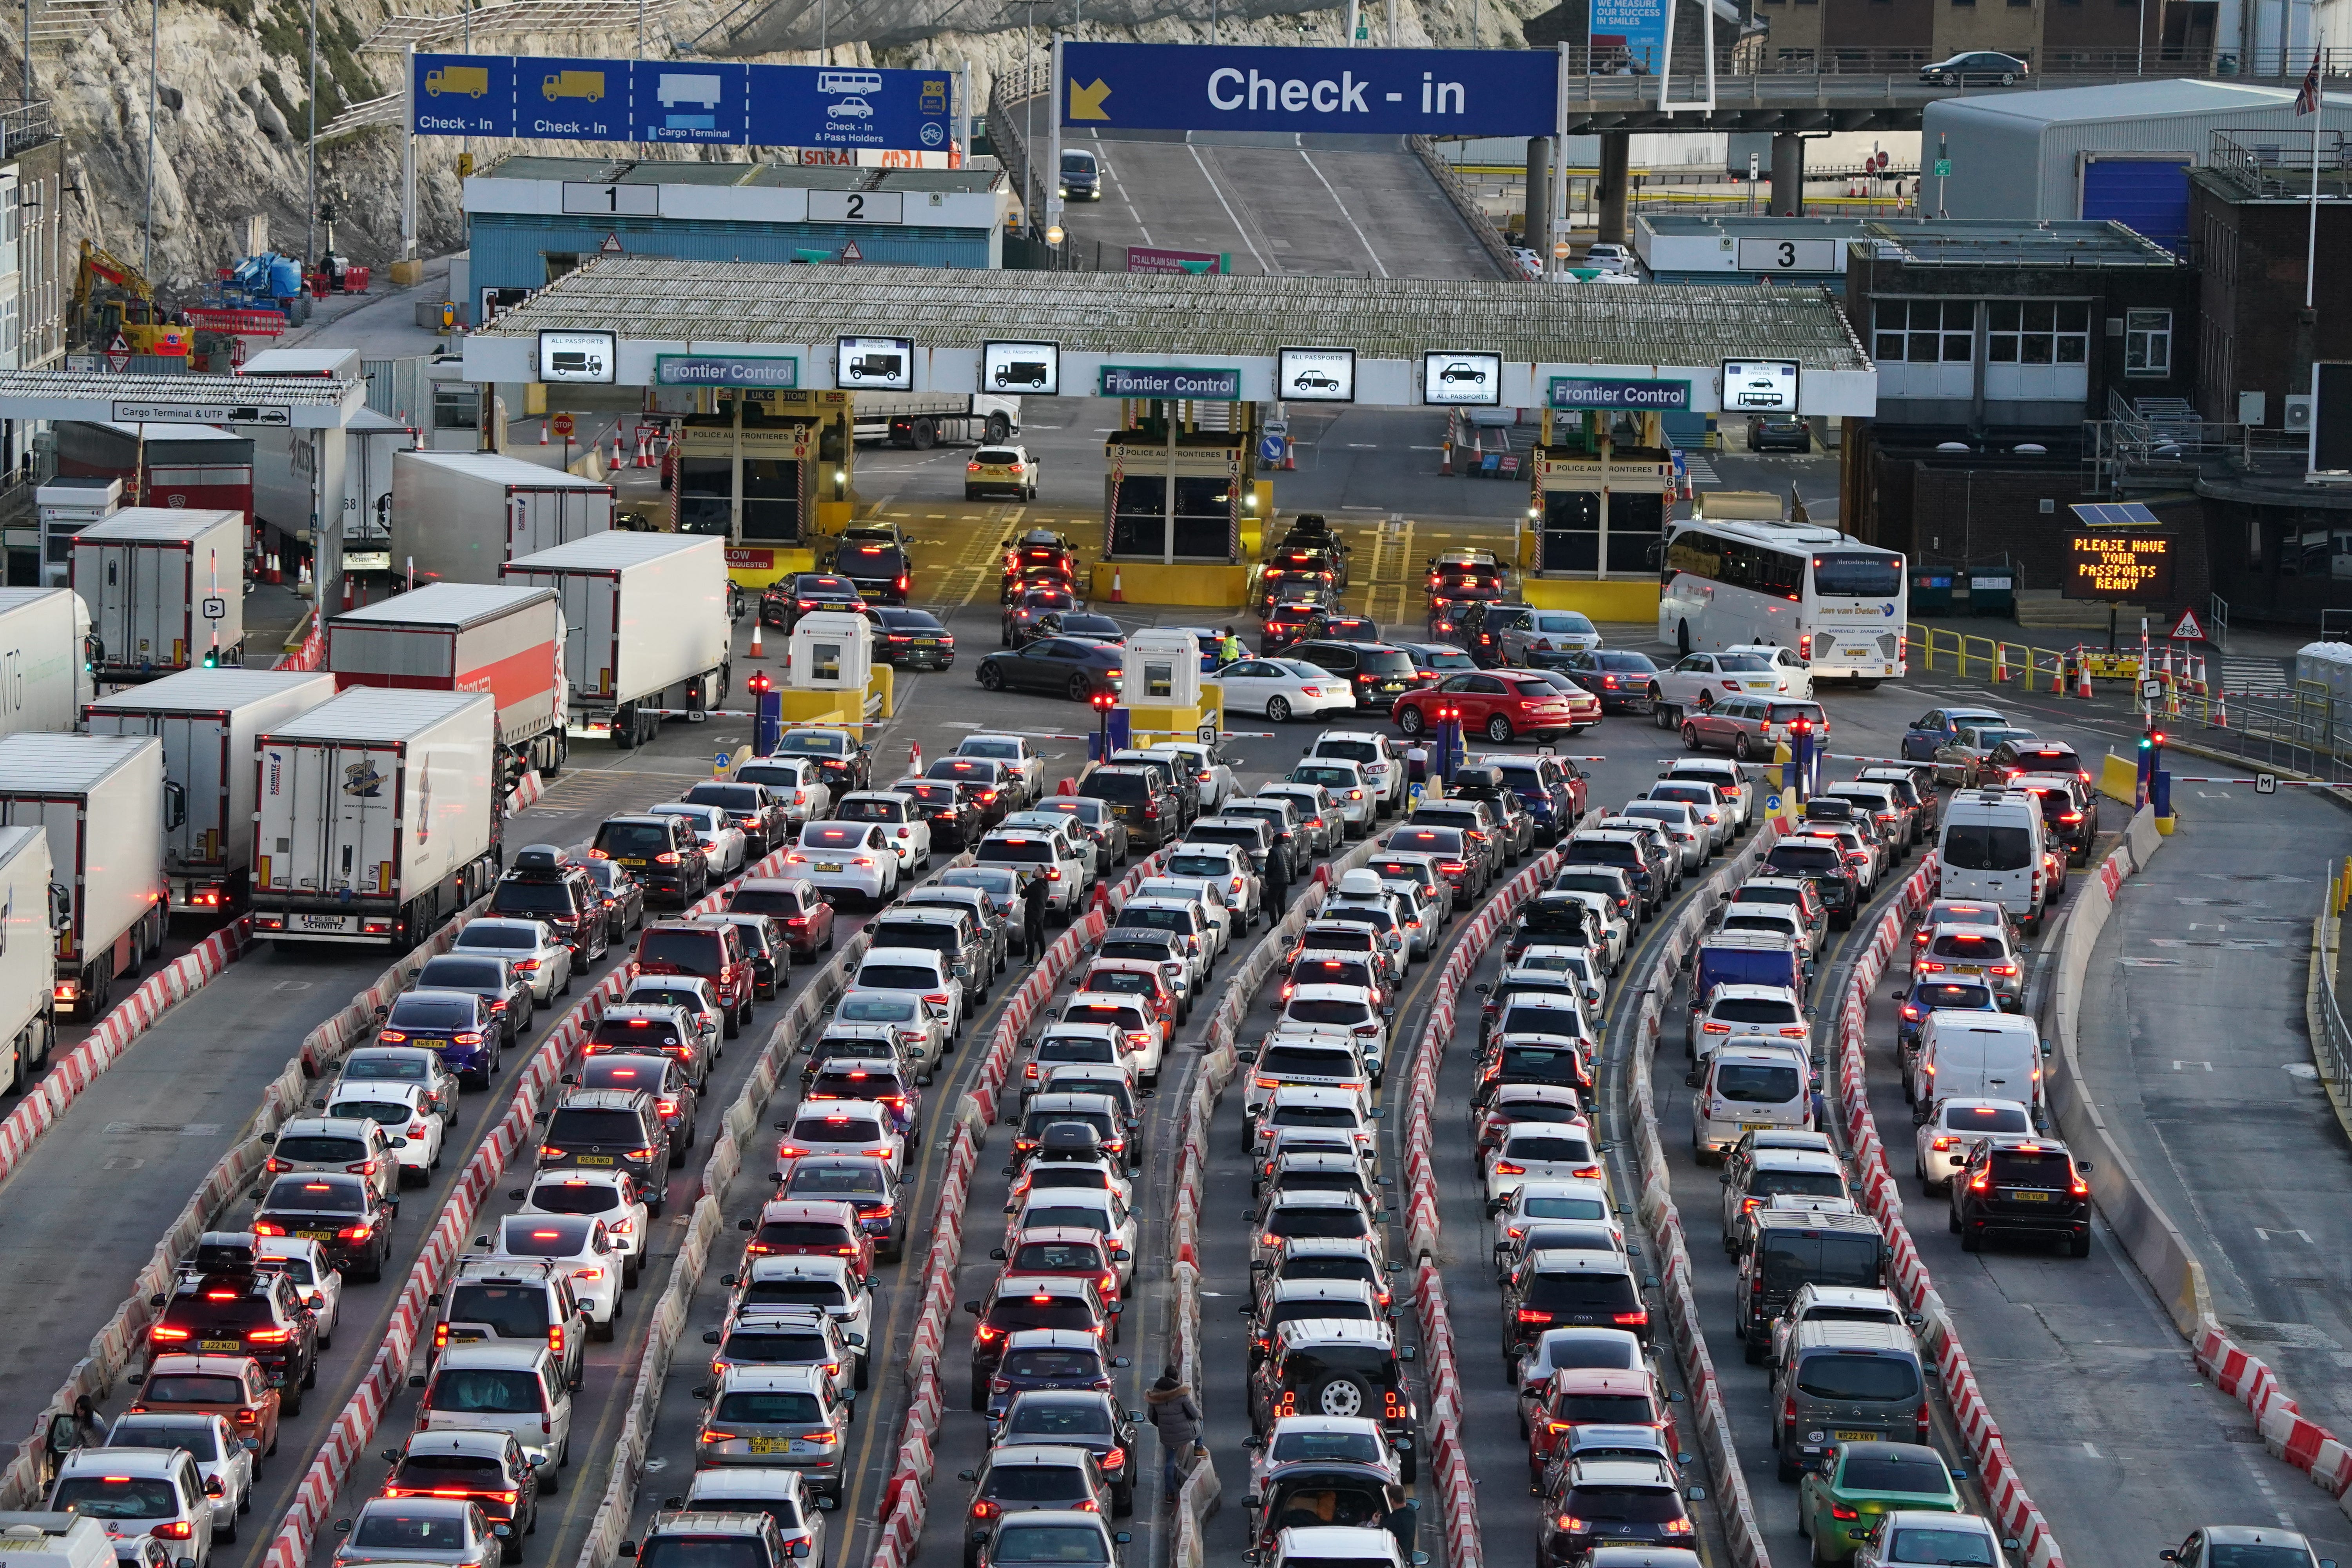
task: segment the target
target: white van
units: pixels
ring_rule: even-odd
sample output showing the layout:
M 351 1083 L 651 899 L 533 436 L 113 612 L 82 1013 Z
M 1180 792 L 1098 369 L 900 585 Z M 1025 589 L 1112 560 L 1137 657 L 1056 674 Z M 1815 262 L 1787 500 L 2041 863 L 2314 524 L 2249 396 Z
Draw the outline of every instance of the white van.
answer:
M 1930 1013 L 1921 1028 L 1920 1049 L 1905 1092 L 1915 1107 L 1915 1121 L 1925 1121 L 1939 1100 L 1954 1098 L 1998 1100 L 2026 1102 L 2039 1125 L 2046 1121 L 2043 1069 L 2045 1051 L 2032 1020 L 1999 1014 L 1940 1010 Z
M 1692 1141 L 1694 1157 L 1702 1163 L 1717 1158 L 1748 1130 L 1811 1129 L 1814 1127 L 1811 1085 L 1801 1053 L 1735 1042 L 1717 1049 L 1707 1060 L 1705 1079 L 1693 1100 Z
M 0 1511 L 0 1556 L 15 1568 L 113 1568 L 115 1557 L 110 1536 L 96 1516 L 75 1512 Z
M 1942 898 L 1977 900 L 2000 904 L 2027 930 L 2038 930 L 2051 891 L 2044 874 L 2044 823 L 2037 796 L 2030 793 L 1991 789 L 1958 791 L 1945 805 L 1938 847 Z

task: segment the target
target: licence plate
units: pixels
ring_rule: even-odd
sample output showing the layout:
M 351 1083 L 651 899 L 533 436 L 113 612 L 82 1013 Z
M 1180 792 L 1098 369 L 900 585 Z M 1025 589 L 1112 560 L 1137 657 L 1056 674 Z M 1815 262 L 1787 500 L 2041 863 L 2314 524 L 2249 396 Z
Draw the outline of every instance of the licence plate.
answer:
M 789 1453 L 794 1446 L 794 1440 L 788 1437 L 763 1437 L 756 1436 L 750 1439 L 750 1450 L 756 1454 Z
M 451 1342 L 478 1342 L 485 1337 L 479 1330 L 452 1330 L 448 1337 Z
M 242 1349 L 242 1342 L 236 1340 L 220 1341 L 213 1340 L 199 1342 L 199 1349 L 204 1352 L 234 1352 Z
M 1956 973 L 1973 975 L 1979 975 L 1983 973 L 1982 966 L 1979 965 L 1963 964 L 1956 966 Z
M 915 638 L 911 646 L 919 647 L 935 647 L 939 646 L 940 639 L 932 638 Z
M 1738 1124 L 1742 1131 L 1751 1131 L 1774 1130 L 1775 1124 L 1767 1122 L 1744 1121 Z
M 1840 1429 L 1832 1432 L 1832 1438 L 1839 1442 L 1871 1442 L 1880 1440 L 1882 1434 L 1873 1431 Z
M 643 868 L 646 863 L 643 858 L 621 858 L 618 863 L 624 866 L 634 868 Z
M 2013 1191 L 2001 1194 L 2012 1201 L 2033 1203 L 2047 1203 L 2052 1201 L 2053 1194 L 2047 1192 L 2032 1191 Z
M 583 1165 L 595 1165 L 609 1166 L 614 1164 L 614 1157 L 609 1155 L 591 1154 L 583 1154 L 578 1157 L 578 1163 Z
M 842 865 L 838 862 L 818 862 L 815 868 L 821 872 L 837 874 L 842 870 Z
M 341 932 L 356 931 L 358 917 L 351 915 L 301 913 L 297 916 L 298 928 L 306 931 Z
M 333 1238 L 333 1232 L 329 1230 L 304 1229 L 294 1232 L 297 1238 L 319 1241 L 326 1241 Z

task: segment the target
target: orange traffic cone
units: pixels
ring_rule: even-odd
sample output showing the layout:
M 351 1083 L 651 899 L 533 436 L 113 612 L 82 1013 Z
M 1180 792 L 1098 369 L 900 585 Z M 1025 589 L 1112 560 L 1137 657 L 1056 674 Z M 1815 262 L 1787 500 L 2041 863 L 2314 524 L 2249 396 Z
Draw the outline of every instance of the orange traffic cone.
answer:
M 2077 665 L 2077 688 L 2075 695 L 2080 699 L 2088 700 L 2094 698 L 2094 693 L 2086 658 L 2083 658 L 2078 649 Z
M 762 643 L 762 625 L 755 616 L 754 626 L 749 650 L 749 657 L 753 659 L 764 658 Z
M 1118 564 L 1115 563 L 1113 582 L 1111 587 L 1110 599 L 1112 603 L 1124 603 L 1123 589 L 1123 573 Z
M 612 448 L 611 468 L 617 469 L 623 465 L 623 442 L 621 431 L 616 424 L 612 433 Z
M 548 422 L 543 419 L 539 434 L 539 444 L 544 446 L 550 444 Z
M 2053 659 L 2053 678 L 2051 691 L 2053 695 L 2064 696 L 2066 670 L 2064 658 L 2063 654 Z
M 2222 691 L 2216 694 L 2210 722 L 2211 727 L 2226 729 L 2230 726 L 2226 710 L 2226 692 Z
M 2006 659 L 2006 644 L 1997 640 L 1995 668 L 1993 679 L 1996 685 L 2006 685 L 2011 678 Z
M 910 742 L 909 775 L 920 776 L 923 767 L 923 762 L 921 747 L 919 742 Z

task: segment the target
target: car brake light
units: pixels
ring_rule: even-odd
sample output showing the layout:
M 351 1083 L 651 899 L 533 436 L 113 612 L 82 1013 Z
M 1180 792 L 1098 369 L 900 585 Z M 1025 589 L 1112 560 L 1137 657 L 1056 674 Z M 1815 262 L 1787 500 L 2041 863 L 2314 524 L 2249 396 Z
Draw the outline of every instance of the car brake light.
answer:
M 1853 1521 L 1861 1518 L 1858 1509 L 1832 1501 L 1831 1510 L 1833 1518 L 1842 1521 Z
M 373 1233 L 373 1226 L 363 1224 L 358 1226 L 344 1227 L 337 1232 L 339 1238 L 346 1241 L 362 1242 L 369 1239 Z
M 1628 1327 L 1644 1325 L 1649 1321 L 1649 1316 L 1645 1309 L 1630 1312 L 1620 1312 L 1612 1315 L 1612 1321 L 1616 1325 Z

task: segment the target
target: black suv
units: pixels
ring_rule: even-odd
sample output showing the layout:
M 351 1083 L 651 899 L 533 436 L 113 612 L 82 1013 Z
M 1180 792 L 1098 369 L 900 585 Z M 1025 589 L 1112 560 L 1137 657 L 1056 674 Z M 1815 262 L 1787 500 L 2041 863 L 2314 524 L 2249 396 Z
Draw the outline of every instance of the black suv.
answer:
M 895 530 L 857 529 L 845 532 L 835 550 L 831 564 L 835 574 L 851 582 L 861 597 L 883 604 L 904 605 L 911 586 L 911 563 Z
M 1419 1416 L 1400 1365 L 1414 1355 L 1411 1347 L 1399 1348 L 1390 1322 L 1301 1318 L 1277 1326 L 1265 1358 L 1252 1373 L 1249 1383 L 1251 1427 L 1261 1437 L 1282 1417 L 1296 1415 L 1361 1417 L 1380 1422 L 1392 1449 L 1400 1453 L 1402 1479 L 1410 1485 L 1418 1472 L 1413 1439 Z
M 1750 1215 L 1754 1239 L 1738 1259 L 1734 1331 L 1743 1343 L 1747 1363 L 1762 1363 L 1769 1348 L 1773 1324 L 1805 1284 L 1857 1288 L 1884 1287 L 1891 1255 L 1874 1220 L 1861 1215 L 1779 1210 L 1767 1206 Z
M 1163 782 L 1163 773 L 1142 765 L 1117 764 L 1097 767 L 1077 784 L 1076 793 L 1081 796 L 1103 800 L 1128 827 L 1133 846 L 1154 850 L 1173 840 L 1184 829 L 1175 792 Z
M 2089 787 L 2073 773 L 2057 774 L 2029 774 L 2010 780 L 2007 788 L 2032 793 L 2041 803 L 2047 836 L 2053 844 L 2064 846 L 2071 864 L 2079 867 L 2089 864 L 2098 832 L 2098 805 Z
M 1412 655 L 1400 648 L 1370 641 L 1342 640 L 1319 635 L 1315 628 L 1327 623 L 1331 612 L 1325 608 L 1307 620 L 1302 637 L 1284 650 L 1284 657 L 1314 665 L 1348 682 L 1359 709 L 1387 714 L 1396 698 L 1418 686 L 1418 668 Z
M 1504 1332 L 1500 1359 L 1510 1379 L 1517 1379 L 1520 1362 L 1551 1328 L 1600 1327 L 1627 1330 L 1646 1345 L 1651 1338 L 1650 1315 L 1629 1262 L 1622 1258 L 1601 1253 L 1545 1249 L 1528 1253 L 1503 1278 L 1501 1312 Z
M 488 952 L 473 951 L 441 954 L 432 958 L 419 970 L 410 989 L 468 991 L 482 996 L 499 1017 L 508 1045 L 516 1044 L 530 1028 L 535 1016 L 535 999 L 528 977 L 516 969 L 511 961 Z
M 299 1289 L 282 1271 L 257 1271 L 249 1265 L 182 1275 L 173 1292 L 149 1300 L 159 1314 L 149 1333 L 151 1354 L 175 1352 L 250 1355 L 281 1391 L 281 1411 L 288 1415 L 300 1414 L 302 1390 L 315 1384 L 319 1352 L 317 1316 Z
M 493 889 L 489 914 L 531 919 L 545 926 L 572 950 L 575 968 L 586 968 L 608 950 L 611 941 L 608 919 L 602 893 L 562 847 L 537 843 L 516 850 L 512 866 Z
M 2027 1142 L 1979 1144 L 1950 1183 L 1950 1229 L 1958 1235 L 1963 1251 L 1979 1252 L 1988 1233 L 2007 1233 L 2067 1241 L 2070 1257 L 2085 1258 L 2090 1252 L 2091 1164 L 2076 1161 L 2063 1143 L 2043 1140 Z
M 576 1089 L 550 1114 L 537 1158 L 539 1169 L 593 1166 L 625 1169 L 646 1187 L 649 1211 L 657 1215 L 663 1211 L 671 1139 L 654 1095 L 642 1089 Z
M 645 884 L 649 895 L 658 893 L 683 905 L 693 902 L 708 889 L 709 872 L 707 854 L 685 817 L 651 814 L 609 817 L 599 825 L 590 853 L 612 860 L 629 870 Z
M 1828 840 L 1801 839 L 1777 844 L 1759 868 L 1759 875 L 1805 879 L 1814 882 L 1829 912 L 1831 926 L 1841 930 L 1852 927 L 1858 910 L 1858 889 L 1854 874 L 1839 846 Z
M 790 836 L 790 826 L 783 800 L 764 784 L 714 780 L 694 784 L 679 798 L 686 804 L 716 806 L 726 812 L 729 824 L 740 829 L 746 837 L 748 859 L 756 861 L 784 844 Z
M 350 1279 L 366 1284 L 380 1281 L 390 1247 L 389 1226 L 397 1210 L 396 1201 L 385 1199 L 373 1178 L 357 1173 L 291 1173 L 280 1175 L 258 1198 L 251 1229 L 261 1237 L 293 1237 L 317 1240 L 329 1259 Z

